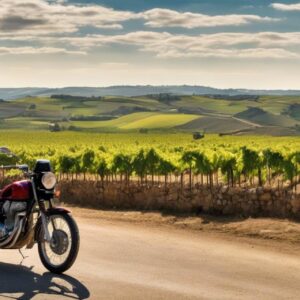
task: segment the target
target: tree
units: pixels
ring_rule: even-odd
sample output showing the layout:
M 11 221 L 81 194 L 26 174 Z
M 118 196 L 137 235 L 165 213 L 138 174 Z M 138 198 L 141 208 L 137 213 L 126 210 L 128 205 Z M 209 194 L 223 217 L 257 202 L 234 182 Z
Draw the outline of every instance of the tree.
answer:
M 130 183 L 129 182 L 130 177 L 133 171 L 133 167 L 132 160 L 131 156 L 123 154 L 118 154 L 114 157 L 113 162 L 113 170 L 114 170 L 122 175 L 124 174 L 125 176 L 126 184 Z
M 189 187 L 191 191 L 192 189 L 192 170 L 195 166 L 196 154 L 194 151 L 188 151 L 184 152 L 181 158 L 181 160 L 186 167 L 187 165 L 189 172 Z
M 219 154 L 218 156 L 216 152 L 212 152 L 214 153 L 208 158 L 209 163 L 208 161 L 209 173 L 210 183 L 211 187 L 213 186 L 214 182 L 214 176 L 216 179 L 216 184 L 218 184 L 218 172 L 220 168 L 221 162 L 221 157 Z
M 143 180 L 145 175 L 147 171 L 147 159 L 145 154 L 144 149 L 141 149 L 138 154 L 137 154 L 133 160 L 133 167 L 134 171 L 140 178 L 141 183 L 143 183 Z
M 288 155 L 284 160 L 283 164 L 285 173 L 285 177 L 290 181 L 291 185 L 291 187 L 295 186 L 296 189 L 297 179 L 295 183 L 294 182 L 294 178 L 299 175 L 300 167 L 299 169 L 300 163 L 300 152 L 297 151 Z
M 231 153 L 225 153 L 227 154 L 223 156 L 221 160 L 221 170 L 222 174 L 226 174 L 227 178 L 227 182 L 228 186 L 234 186 L 234 172 L 237 168 L 237 160 L 235 156 Z
M 300 174 L 300 152 L 298 151 L 296 152 L 294 152 L 292 157 L 292 161 L 295 166 L 296 176 L 299 176 Z M 296 190 L 296 185 L 300 182 L 300 178 L 299 177 L 296 181 L 295 188 Z
M 254 175 L 255 177 L 257 171 L 258 180 L 259 182 L 259 186 L 262 186 L 263 182 L 262 181 L 262 174 L 263 160 L 261 155 L 255 151 L 247 148 L 245 147 L 240 148 L 242 149 L 243 172 L 245 176 L 250 176 L 250 181 L 251 183 Z
M 59 124 L 57 123 L 52 123 L 50 124 L 49 125 L 49 130 L 52 132 L 57 132 L 61 131 L 61 128 Z
M 35 110 L 36 108 L 36 104 L 31 104 L 28 109 L 31 110 Z
M 266 167 L 267 171 L 267 175 L 269 184 L 271 184 L 272 175 L 272 171 L 278 172 L 282 172 L 283 165 L 284 159 L 281 153 L 274 151 L 269 148 L 263 151 L 263 162 Z
M 149 129 L 145 128 L 141 128 L 140 130 L 139 128 L 139 133 L 143 134 L 147 134 L 149 131 Z
M 159 168 L 158 170 L 160 174 L 164 175 L 165 179 L 165 189 L 167 185 L 167 178 L 169 174 L 174 172 L 176 168 L 171 162 L 164 159 L 161 159 L 159 164 Z
M 0 165 L 4 165 L 2 166 L 9 165 L 14 165 L 18 162 L 18 158 L 15 156 L 8 155 L 3 153 L 0 153 Z M 2 174 L 3 179 L 5 175 L 5 174 L 3 168 Z
M 201 174 L 201 184 L 203 184 L 203 175 L 206 175 L 207 177 L 207 185 L 209 180 L 210 179 L 212 179 L 209 177 L 212 171 L 211 164 L 207 156 L 203 153 L 199 152 L 195 152 L 194 154 L 195 160 L 195 164 L 196 172 L 199 174 Z
M 159 156 L 153 148 L 151 148 L 146 155 L 146 167 L 147 171 L 151 176 L 152 186 L 154 183 L 154 175 L 158 168 L 160 160 L 160 158 Z
M 96 170 L 98 175 L 99 173 L 101 180 L 101 184 L 103 188 L 104 185 L 104 179 L 105 177 L 108 173 L 109 172 L 108 165 L 104 159 L 102 158 L 97 161 Z
M 81 155 L 78 155 L 74 157 L 75 159 L 74 166 L 73 164 L 72 172 L 75 173 L 76 177 L 76 181 L 78 177 L 78 173 L 79 175 L 82 171 L 81 160 Z
M 93 166 L 95 157 L 95 152 L 92 150 L 88 149 L 87 148 L 83 154 L 82 153 L 81 162 L 81 169 L 84 175 L 84 181 L 86 178 L 86 173 L 90 171 L 92 171 Z
M 67 174 L 67 179 L 69 179 L 69 173 L 71 173 L 75 163 L 76 163 L 76 158 L 73 157 L 68 155 L 60 155 L 58 161 L 58 166 L 57 166 L 61 173 L 62 172 L 63 174 Z

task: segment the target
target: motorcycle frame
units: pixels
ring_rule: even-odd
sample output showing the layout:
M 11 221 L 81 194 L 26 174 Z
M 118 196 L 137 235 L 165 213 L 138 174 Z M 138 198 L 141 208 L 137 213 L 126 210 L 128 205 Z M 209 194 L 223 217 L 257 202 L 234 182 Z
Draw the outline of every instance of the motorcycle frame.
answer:
M 25 246 L 27 249 L 31 249 L 37 241 L 38 242 L 41 238 L 45 241 L 50 242 L 51 238 L 48 228 L 48 223 L 50 215 L 61 214 L 69 214 L 70 211 L 62 207 L 57 207 L 53 206 L 53 199 L 45 200 L 38 197 L 36 184 L 35 179 L 36 174 L 31 173 L 29 177 L 30 182 L 32 187 L 33 197 L 32 201 L 30 203 L 30 207 L 27 212 L 21 212 L 16 214 L 15 218 L 15 222 L 14 229 L 9 236 L 2 241 L 0 241 L 0 249 L 20 249 Z M 47 210 L 45 205 L 45 201 L 49 201 L 49 207 Z M 35 221 L 34 219 L 34 213 L 39 213 Z M 53 227 L 55 228 L 54 222 L 51 222 Z M 38 204 L 38 210 L 35 210 L 35 208 Z M 4 168 L 12 168 L 11 166 L 10 166 Z M 44 232 L 43 236 L 42 237 L 41 232 Z M 25 229 L 27 224 L 27 230 Z M 24 234 L 22 237 L 22 232 Z

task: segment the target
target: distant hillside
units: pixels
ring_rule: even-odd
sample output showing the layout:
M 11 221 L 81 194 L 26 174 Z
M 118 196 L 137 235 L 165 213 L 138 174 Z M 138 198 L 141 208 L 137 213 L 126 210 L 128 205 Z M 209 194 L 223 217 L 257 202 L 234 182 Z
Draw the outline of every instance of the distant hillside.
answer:
M 105 132 L 131 132 L 167 131 L 174 132 L 179 131 L 196 132 L 194 131 L 225 134 L 259 134 L 282 135 L 300 135 L 300 125 L 299 114 L 300 96 L 251 96 L 243 94 L 238 96 L 204 95 L 177 95 L 165 93 L 131 97 L 125 96 L 82 96 L 59 93 L 51 93 L 52 96 L 31 96 L 8 100 L 0 102 L 0 130 L 17 129 L 32 130 L 61 130 Z
M 230 132 L 234 132 L 234 131 L 247 129 L 249 128 L 249 124 L 244 123 L 241 121 L 232 118 L 226 117 L 219 117 L 207 116 L 205 117 L 201 117 L 185 124 L 178 126 L 178 129 L 197 131 L 199 130 L 203 130 L 208 133 L 212 133 L 219 132 L 217 133 Z
M 284 113 L 285 114 L 297 120 L 300 120 L 300 105 L 299 103 L 295 103 L 290 105 L 289 106 Z
M 87 97 L 96 96 L 94 97 L 103 96 L 128 96 L 126 97 L 146 95 L 161 94 L 166 93 L 180 95 L 216 95 L 216 98 L 226 98 L 230 96 L 242 95 L 244 100 L 249 95 L 257 96 L 262 95 L 300 95 L 300 90 L 259 90 L 237 89 L 219 89 L 210 87 L 185 85 L 155 86 L 146 85 L 144 86 L 122 86 L 100 87 L 76 87 L 54 88 L 0 88 L 0 99 L 5 99 L 5 100 L 21 98 L 28 96 L 50 96 L 54 94 L 66 94 L 76 96 L 83 96 Z M 230 99 L 234 101 L 234 97 Z
M 290 127 L 295 126 L 298 122 L 294 120 L 282 115 L 275 115 L 269 112 L 267 112 L 260 108 L 256 107 L 251 107 L 247 109 L 247 110 L 242 112 L 235 115 L 236 118 L 247 120 L 261 125 L 269 125 L 273 126 Z

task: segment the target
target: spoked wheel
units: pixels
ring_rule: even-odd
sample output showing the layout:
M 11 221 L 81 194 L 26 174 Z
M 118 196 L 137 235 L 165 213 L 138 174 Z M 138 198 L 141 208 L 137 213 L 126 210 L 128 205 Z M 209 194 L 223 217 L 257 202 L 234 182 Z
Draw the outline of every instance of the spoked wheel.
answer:
M 78 228 L 75 221 L 70 215 L 66 214 L 57 215 L 53 215 L 48 218 L 48 230 L 51 238 L 50 242 L 46 241 L 45 242 L 43 229 L 41 231 L 41 235 L 38 243 L 38 247 L 39 255 L 43 264 L 50 272 L 59 274 L 64 272 L 72 266 L 76 259 L 78 254 L 80 241 Z

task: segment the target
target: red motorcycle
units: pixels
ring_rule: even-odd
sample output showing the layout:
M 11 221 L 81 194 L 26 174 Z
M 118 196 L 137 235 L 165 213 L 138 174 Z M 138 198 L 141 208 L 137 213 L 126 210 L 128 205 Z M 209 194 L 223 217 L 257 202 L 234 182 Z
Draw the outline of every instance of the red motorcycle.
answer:
M 56 183 L 56 177 L 52 172 L 49 160 L 37 160 L 34 170 L 30 171 L 27 165 L 12 165 L 0 167 L 3 169 L 18 169 L 24 173 L 26 180 L 18 181 L 11 184 L 0 190 L 0 249 L 20 249 L 24 247 L 31 249 L 37 242 L 39 256 L 44 266 L 51 272 L 59 274 L 64 272 L 72 266 L 76 259 L 78 254 L 80 241 L 79 231 L 76 223 L 67 209 L 53 206 L 53 201 Z M 10 156 L 14 155 L 9 149 L 2 147 L 0 152 Z

